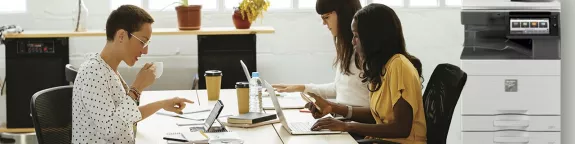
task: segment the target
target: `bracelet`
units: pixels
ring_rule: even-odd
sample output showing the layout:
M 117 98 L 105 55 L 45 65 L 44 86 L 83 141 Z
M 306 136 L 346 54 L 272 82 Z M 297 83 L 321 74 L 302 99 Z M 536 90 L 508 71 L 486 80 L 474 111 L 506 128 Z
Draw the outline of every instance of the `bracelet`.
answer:
M 135 97 L 134 100 L 138 103 L 140 98 L 141 92 L 140 94 L 139 90 L 132 86 L 129 91 L 133 93 L 134 93 Z
M 139 105 L 139 101 L 140 103 L 139 97 L 140 97 L 135 90 L 130 90 L 130 92 L 134 94 L 135 98 L 132 98 L 132 100 L 134 100 L 134 101 L 138 107 Z
M 352 106 L 347 105 L 348 109 L 348 112 L 346 116 L 344 117 L 347 119 L 351 119 L 353 110 Z

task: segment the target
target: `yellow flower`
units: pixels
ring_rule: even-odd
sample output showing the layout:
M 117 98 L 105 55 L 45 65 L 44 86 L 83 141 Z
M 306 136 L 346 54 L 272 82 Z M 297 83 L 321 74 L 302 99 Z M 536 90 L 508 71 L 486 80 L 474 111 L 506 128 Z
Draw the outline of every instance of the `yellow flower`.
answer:
M 243 19 L 247 18 L 249 22 L 253 22 L 259 16 L 261 16 L 263 19 L 263 12 L 267 11 L 267 10 L 269 6 L 270 5 L 269 0 L 242 0 L 242 1 L 239 6 L 239 10 L 241 14 Z

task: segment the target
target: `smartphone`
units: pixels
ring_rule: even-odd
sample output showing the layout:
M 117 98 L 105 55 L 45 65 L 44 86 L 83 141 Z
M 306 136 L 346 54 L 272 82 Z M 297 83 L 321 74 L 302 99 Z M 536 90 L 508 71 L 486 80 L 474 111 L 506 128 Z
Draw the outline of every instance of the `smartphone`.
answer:
M 167 133 L 166 136 L 163 137 L 164 140 L 174 141 L 181 142 L 188 142 L 188 141 L 184 136 L 183 134 L 178 132 L 173 132 L 175 133 Z
M 301 97 L 307 102 L 311 102 L 317 109 L 321 111 L 321 109 L 315 102 L 316 100 L 312 97 L 304 93 L 300 93 Z

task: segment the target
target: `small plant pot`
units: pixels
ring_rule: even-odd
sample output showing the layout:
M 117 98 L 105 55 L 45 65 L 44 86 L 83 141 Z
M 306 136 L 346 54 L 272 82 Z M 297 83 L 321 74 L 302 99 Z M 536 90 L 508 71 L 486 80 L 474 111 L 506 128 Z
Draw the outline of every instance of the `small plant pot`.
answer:
M 235 24 L 236 29 L 249 29 L 251 26 L 251 22 L 247 19 L 249 18 L 245 17 L 243 18 L 240 11 L 236 9 L 234 12 L 233 17 L 232 15 L 234 26 Z
M 178 28 L 181 30 L 199 30 L 201 26 L 201 10 L 202 6 L 200 5 L 191 5 L 187 6 L 179 6 L 175 8 L 176 12 L 177 12 Z

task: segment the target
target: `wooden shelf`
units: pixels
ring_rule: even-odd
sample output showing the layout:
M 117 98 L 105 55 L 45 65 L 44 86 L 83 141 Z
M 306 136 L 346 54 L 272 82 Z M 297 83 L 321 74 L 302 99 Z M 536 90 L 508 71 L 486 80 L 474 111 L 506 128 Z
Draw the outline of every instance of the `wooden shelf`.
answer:
M 237 29 L 234 27 L 204 27 L 199 30 L 180 30 L 176 28 L 153 28 L 153 32 L 152 35 L 227 35 L 250 34 L 270 34 L 275 32 L 275 29 L 272 27 L 252 27 L 249 29 Z M 106 36 L 105 30 L 89 30 L 85 32 L 61 31 L 24 31 L 23 33 L 15 34 L 6 34 L 4 38 L 36 38 L 59 37 L 68 37 L 91 36 Z
M 35 132 L 35 129 L 33 128 L 6 128 L 6 125 L 4 124 L 0 124 L 0 133 L 28 133 Z

